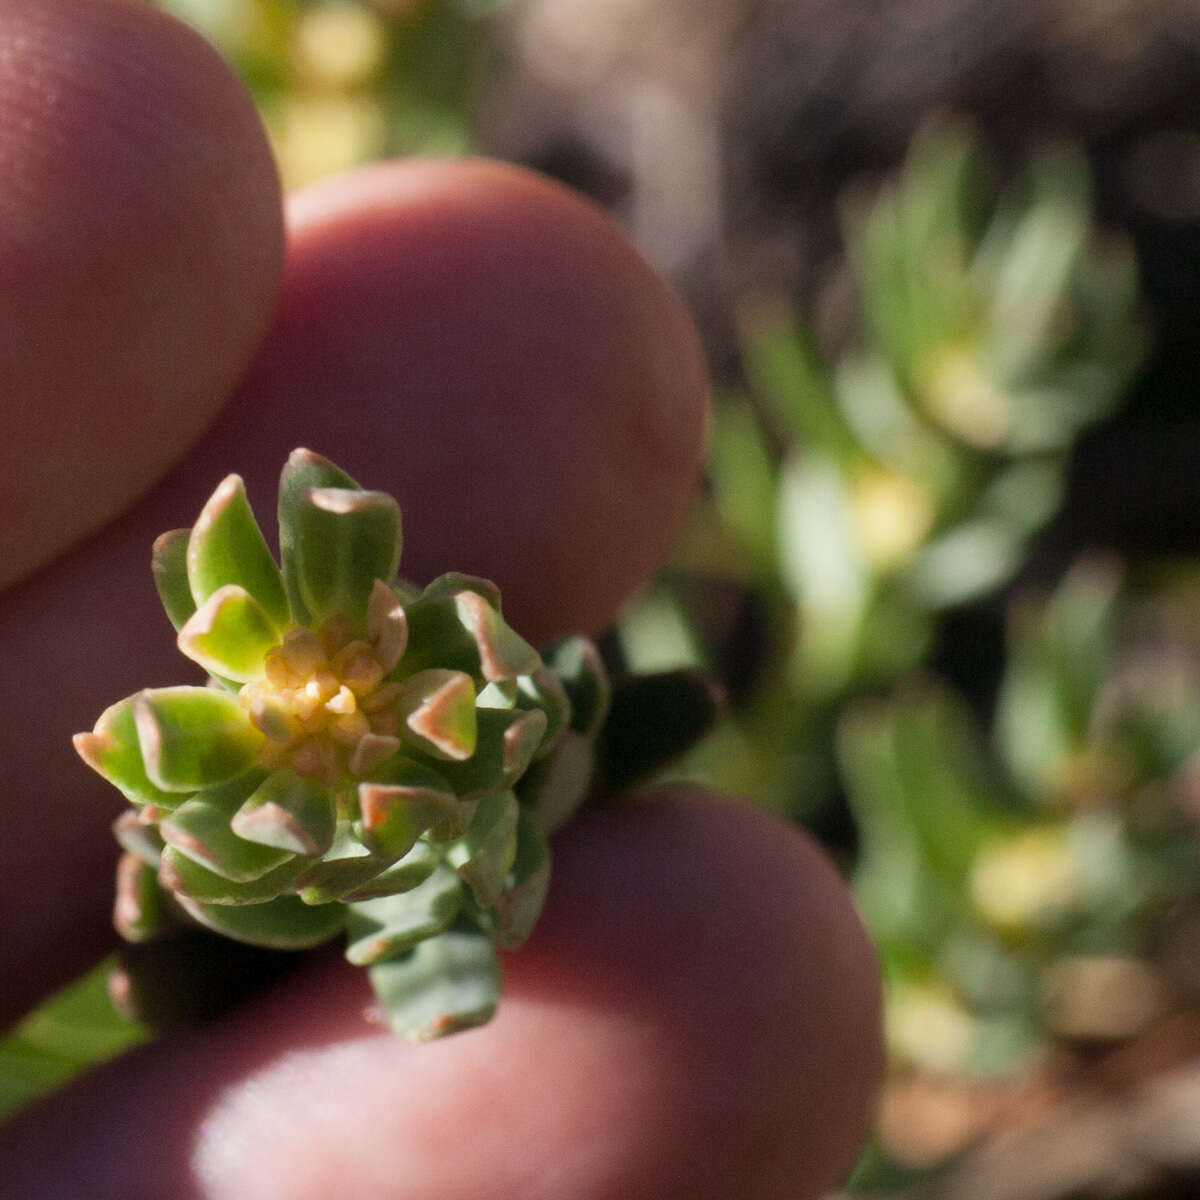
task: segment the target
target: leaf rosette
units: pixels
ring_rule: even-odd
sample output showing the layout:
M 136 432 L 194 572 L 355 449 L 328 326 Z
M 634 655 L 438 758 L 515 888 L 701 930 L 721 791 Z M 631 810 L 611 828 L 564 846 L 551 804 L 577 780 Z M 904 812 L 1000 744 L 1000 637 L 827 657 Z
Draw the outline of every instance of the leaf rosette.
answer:
M 304 949 L 346 933 L 348 960 L 367 968 L 393 1027 L 412 1038 L 432 1037 L 484 1022 L 496 1008 L 499 980 L 495 950 L 521 945 L 538 917 L 549 878 L 548 834 L 566 819 L 590 789 L 596 740 L 609 707 L 609 684 L 595 647 L 579 637 L 561 643 L 543 657 L 504 621 L 495 585 L 471 576 L 448 573 L 421 590 L 398 579 L 402 514 L 392 496 L 362 488 L 332 463 L 303 448 L 292 453 L 281 475 L 278 506 L 280 562 L 269 551 L 238 475 L 222 481 L 191 528 L 165 533 L 153 546 L 152 574 L 183 653 L 211 675 L 208 685 L 146 689 L 113 705 L 74 744 L 85 761 L 124 794 L 132 806 L 114 827 L 124 852 L 118 871 L 116 926 L 129 941 L 152 940 L 182 918 L 243 942 L 279 949 Z

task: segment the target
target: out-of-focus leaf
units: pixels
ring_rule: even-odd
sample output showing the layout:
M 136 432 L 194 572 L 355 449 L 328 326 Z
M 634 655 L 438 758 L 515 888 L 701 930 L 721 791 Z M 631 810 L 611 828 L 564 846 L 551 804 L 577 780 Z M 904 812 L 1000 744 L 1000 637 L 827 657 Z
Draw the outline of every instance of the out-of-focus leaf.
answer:
M 714 413 L 713 442 L 709 465 L 714 485 L 714 501 L 724 521 L 739 536 L 761 570 L 773 563 L 776 547 L 775 534 L 777 471 L 756 415 L 748 404 L 731 395 L 717 406 Z
M 1111 667 L 1119 573 L 1111 563 L 1092 560 L 1073 569 L 1048 604 L 1015 610 L 1012 616 L 1008 667 L 1001 687 L 997 712 L 997 733 L 1000 748 L 1014 777 L 1033 795 L 1063 783 L 1072 756 L 1083 752 L 1100 688 Z
M 969 716 L 953 695 L 928 685 L 902 694 L 888 705 L 858 711 L 842 725 L 840 737 L 841 761 L 851 801 L 865 828 L 886 819 L 890 826 L 876 840 L 878 856 L 891 855 L 889 840 L 908 841 L 909 877 L 920 868 L 928 871 L 945 887 L 959 894 L 981 847 L 1011 826 L 1010 802 L 991 773 Z
M 747 318 L 742 353 L 747 373 L 754 390 L 774 418 L 779 432 L 793 450 L 802 449 L 821 454 L 837 462 L 847 462 L 859 451 L 856 441 L 837 408 L 828 372 L 806 332 L 794 320 L 775 317 Z
M 117 961 L 108 974 L 108 989 L 112 1005 L 126 1022 L 137 1022 L 159 1033 L 184 1029 L 217 1017 L 275 983 L 303 961 L 300 955 L 268 950 L 219 937 L 206 930 L 177 928 L 169 937 L 119 948 Z
M 887 954 L 894 947 L 920 946 L 932 957 L 953 910 L 951 900 L 930 873 L 915 824 L 907 810 L 903 788 L 892 759 L 891 735 L 886 712 L 861 706 L 844 717 L 838 732 L 840 769 L 855 820 L 860 843 L 854 881 L 858 902 L 872 933 Z
M 147 1030 L 130 1024 L 115 1013 L 108 995 L 106 982 L 110 964 L 106 962 L 50 999 L 0 1039 L 0 1118 L 19 1106 L 62 1083 L 86 1067 L 92 1066 L 146 1040 Z
M 1065 485 L 1063 464 L 1056 458 L 1016 461 L 996 474 L 980 497 L 979 508 L 1003 523 L 1027 536 L 1035 532 L 1050 520 L 1060 507 Z
M 911 584 L 917 596 L 930 608 L 939 609 L 961 604 L 996 587 L 1011 575 L 1020 561 L 1023 548 L 1021 531 L 999 520 L 981 517 L 954 527 L 926 546 L 911 571 Z
M 986 271 L 986 286 L 980 289 L 988 298 L 988 318 L 991 326 L 990 347 L 998 379 L 1018 385 L 1045 364 L 1059 349 L 1073 317 L 1070 292 L 1073 277 L 1091 231 L 1090 190 L 1086 163 L 1080 151 L 1065 145 L 1044 150 L 1030 163 L 1030 197 L 1007 197 L 989 238 L 985 240 L 978 266 Z
M 871 580 L 856 542 L 851 508 L 844 481 L 831 463 L 820 459 L 797 457 L 786 462 L 779 498 L 779 560 L 783 578 L 796 597 L 802 612 L 799 686 L 825 695 L 845 685 L 853 668 L 861 622 L 868 603 Z
M 673 590 L 660 584 L 653 584 L 644 590 L 622 618 L 618 631 L 622 651 L 631 670 L 638 672 L 654 672 L 703 665 L 705 658 L 693 630 L 687 613 Z
M 871 335 L 886 351 L 906 387 L 918 383 L 924 361 L 933 346 L 967 339 L 975 316 L 965 270 L 984 219 L 982 160 L 969 128 L 959 122 L 928 125 L 914 141 L 899 179 L 877 196 L 867 210 L 848 208 L 847 239 L 862 289 L 864 317 Z

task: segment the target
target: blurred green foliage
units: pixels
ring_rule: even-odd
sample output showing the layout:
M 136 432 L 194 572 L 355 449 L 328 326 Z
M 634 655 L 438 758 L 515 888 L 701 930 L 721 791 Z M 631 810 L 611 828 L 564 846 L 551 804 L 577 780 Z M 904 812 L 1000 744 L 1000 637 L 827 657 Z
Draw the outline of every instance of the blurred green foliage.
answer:
M 1198 648 L 1165 643 L 1133 650 L 1126 636 L 1131 620 L 1145 620 L 1157 602 L 1144 596 L 1121 603 L 1112 565 L 1087 562 L 1076 568 L 1049 598 L 1021 603 L 1013 613 L 1012 654 L 991 741 L 986 741 L 960 700 L 947 687 L 924 680 L 881 701 L 860 702 L 846 710 L 839 727 L 839 757 L 863 846 L 854 876 L 863 910 L 881 946 L 893 990 L 901 997 L 935 986 L 961 1006 L 962 1055 L 937 1065 L 943 1070 L 1011 1068 L 1014 1052 L 1034 1049 L 1041 1015 L 1040 976 L 1064 957 L 1151 954 L 1159 920 L 1200 900 L 1200 846 L 1188 804 L 1200 743 L 1200 678 L 1180 664 Z M 985 1025 L 996 1020 L 1025 1023 L 1024 1038 L 1012 1040 L 997 1059 Z M 897 1055 L 920 1066 L 930 1048 L 898 1040 Z
M 251 88 L 273 141 L 286 187 L 295 186 L 366 161 L 397 154 L 458 154 L 470 150 L 470 107 L 487 58 L 486 21 L 506 0 L 157 0 L 164 7 L 197 27 L 224 52 Z
M 1014 184 L 995 194 L 985 156 L 968 125 L 942 120 L 921 131 L 901 172 L 877 192 L 846 199 L 846 236 L 861 320 L 844 349 L 827 355 L 793 315 L 754 299 L 743 311 L 744 385 L 728 389 L 717 404 L 708 496 L 662 585 L 646 602 L 689 632 L 695 656 L 714 667 L 721 630 L 705 629 L 694 602 L 696 576 L 721 575 L 753 595 L 764 608 L 767 644 L 758 681 L 738 709 L 738 726 L 703 759 L 703 775 L 805 819 L 832 785 L 831 736 L 836 713 L 847 697 L 897 678 L 927 658 L 943 613 L 995 590 L 1016 574 L 1032 539 L 1060 509 L 1071 448 L 1080 433 L 1115 407 L 1142 354 L 1136 263 L 1126 239 L 1099 231 L 1092 214 L 1086 167 L 1077 153 L 1061 145 L 1041 150 Z M 755 747 L 752 755 L 730 752 L 740 735 Z M 751 774 L 718 764 L 754 759 Z M 640 667 L 645 653 L 630 644 L 630 658 Z M 646 614 L 634 613 L 628 627 L 643 628 Z M 645 631 L 635 639 L 643 646 L 656 640 Z
M 147 1040 L 148 1033 L 120 1018 L 109 1001 L 106 983 L 110 966 L 106 962 L 38 1008 L 0 1040 L 0 1117 L 40 1094 L 62 1084 L 77 1073 Z

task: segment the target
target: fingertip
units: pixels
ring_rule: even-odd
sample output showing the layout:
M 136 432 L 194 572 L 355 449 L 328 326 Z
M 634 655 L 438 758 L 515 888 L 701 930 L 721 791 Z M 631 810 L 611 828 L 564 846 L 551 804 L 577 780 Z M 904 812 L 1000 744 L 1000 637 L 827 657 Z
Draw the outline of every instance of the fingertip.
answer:
M 282 217 L 277 172 L 250 98 L 216 53 L 181 22 L 148 5 L 121 0 L 4 0 L 0 7 L 0 301 L 12 318 L 0 332 L 0 376 L 5 379 L 6 402 L 0 414 L 0 508 L 6 533 L 0 587 L 22 577 L 126 507 L 178 458 L 228 396 L 267 323 L 282 261 Z
M 654 1050 L 675 1066 L 675 1085 L 663 1087 L 655 1153 L 685 1162 L 689 1145 L 707 1148 L 685 1188 L 664 1176 L 662 1194 L 686 1196 L 795 1197 L 824 1194 L 841 1180 L 862 1143 L 882 1077 L 882 1002 L 877 958 L 847 887 L 826 855 L 806 833 L 760 808 L 686 784 L 649 789 L 623 805 L 591 814 L 573 826 L 555 851 L 556 892 L 512 986 L 580 1001 L 597 979 L 605 980 L 608 1001 L 655 1023 Z
M 498 163 L 470 160 L 385 162 L 306 189 L 289 200 L 289 264 L 277 318 L 254 369 L 202 455 L 215 466 L 254 442 L 255 452 L 279 461 L 295 444 L 312 444 L 366 483 L 398 495 L 406 517 L 405 574 L 419 580 L 453 568 L 495 579 L 504 593 L 506 612 L 537 643 L 576 629 L 601 629 L 664 557 L 695 491 L 701 460 L 708 381 L 700 344 L 684 306 L 609 217 L 579 196 L 533 172 Z

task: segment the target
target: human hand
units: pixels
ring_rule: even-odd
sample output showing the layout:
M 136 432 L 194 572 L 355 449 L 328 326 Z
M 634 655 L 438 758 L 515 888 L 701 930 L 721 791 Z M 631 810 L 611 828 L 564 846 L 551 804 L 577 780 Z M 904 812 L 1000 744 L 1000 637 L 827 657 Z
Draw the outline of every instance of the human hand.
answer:
M 419 579 L 454 568 L 495 578 L 514 626 L 533 641 L 601 628 L 661 558 L 689 501 L 699 466 L 705 379 L 696 339 L 679 305 L 605 218 L 561 189 L 511 168 L 475 163 L 381 165 L 313 188 L 289 204 L 286 260 L 277 183 L 249 100 L 213 54 L 174 22 L 132 0 L 0 0 L 0 293 L 11 318 L 0 331 L 0 458 L 2 746 L 11 811 L 0 846 L 0 1018 L 5 1024 L 107 950 L 116 797 L 74 759 L 69 738 L 118 694 L 178 680 L 179 661 L 145 569 L 154 535 L 190 520 L 225 472 L 242 472 L 259 513 L 268 513 L 278 465 L 295 444 L 313 445 L 403 504 L 406 572 Z M 414 1048 L 362 1020 L 370 998 L 361 971 L 318 957 L 279 989 L 202 1029 L 163 1040 L 97 1072 L 0 1127 L 0 1194 L 17 1197 L 437 1198 L 799 1198 L 835 1185 L 860 1138 L 878 1070 L 878 991 L 872 954 L 834 870 L 800 833 L 749 807 L 681 786 L 582 816 L 558 840 L 548 909 L 528 946 L 505 961 L 505 996 L 490 1026 Z

